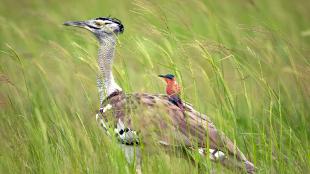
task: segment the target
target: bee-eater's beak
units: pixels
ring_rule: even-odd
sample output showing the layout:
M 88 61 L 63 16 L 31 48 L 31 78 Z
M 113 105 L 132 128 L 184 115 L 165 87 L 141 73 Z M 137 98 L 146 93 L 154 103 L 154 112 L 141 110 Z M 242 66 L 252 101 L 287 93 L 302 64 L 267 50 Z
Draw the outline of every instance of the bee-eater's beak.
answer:
M 158 75 L 159 77 L 166 78 L 166 76 L 164 75 Z

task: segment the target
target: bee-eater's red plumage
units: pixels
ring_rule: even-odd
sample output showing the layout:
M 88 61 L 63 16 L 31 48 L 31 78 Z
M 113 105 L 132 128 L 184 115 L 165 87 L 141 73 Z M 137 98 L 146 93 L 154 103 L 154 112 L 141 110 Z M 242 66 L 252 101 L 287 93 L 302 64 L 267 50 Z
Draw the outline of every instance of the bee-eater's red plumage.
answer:
M 166 88 L 166 92 L 168 96 L 170 101 L 177 106 L 182 110 L 183 113 L 184 111 L 184 106 L 182 101 L 180 97 L 181 89 L 181 88 L 177 82 L 175 78 L 174 76 L 172 79 L 166 78 L 163 79 L 165 80 L 167 84 Z
M 172 96 L 170 95 L 180 94 L 181 90 L 181 87 L 180 87 L 175 79 L 176 78 L 170 79 L 165 78 L 166 84 L 167 82 L 166 91 L 167 95 Z

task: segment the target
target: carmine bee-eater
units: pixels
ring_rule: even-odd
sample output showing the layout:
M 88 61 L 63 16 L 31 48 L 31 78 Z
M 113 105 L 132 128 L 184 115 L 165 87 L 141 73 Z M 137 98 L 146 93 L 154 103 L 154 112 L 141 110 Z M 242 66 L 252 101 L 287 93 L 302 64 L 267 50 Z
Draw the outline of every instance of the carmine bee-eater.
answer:
M 161 77 L 165 79 L 167 85 L 166 88 L 166 92 L 169 98 L 170 103 L 171 102 L 180 108 L 183 113 L 185 111 L 183 103 L 180 97 L 181 89 L 180 85 L 178 84 L 174 75 L 170 74 L 165 74 L 167 75 L 159 75 L 159 77 Z

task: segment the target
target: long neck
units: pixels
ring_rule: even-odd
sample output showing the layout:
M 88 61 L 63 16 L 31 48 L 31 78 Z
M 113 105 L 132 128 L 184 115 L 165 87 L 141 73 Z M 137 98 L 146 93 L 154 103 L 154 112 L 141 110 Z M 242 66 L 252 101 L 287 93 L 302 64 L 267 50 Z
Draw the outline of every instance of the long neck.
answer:
M 104 79 L 104 89 L 103 89 L 106 95 L 108 96 L 114 92 L 117 91 L 122 91 L 122 90 L 116 83 L 113 76 L 112 69 L 113 60 L 114 56 L 114 52 L 116 43 L 116 36 L 106 36 L 106 37 L 99 39 L 100 46 L 99 47 L 98 58 L 98 62 L 102 78 Z

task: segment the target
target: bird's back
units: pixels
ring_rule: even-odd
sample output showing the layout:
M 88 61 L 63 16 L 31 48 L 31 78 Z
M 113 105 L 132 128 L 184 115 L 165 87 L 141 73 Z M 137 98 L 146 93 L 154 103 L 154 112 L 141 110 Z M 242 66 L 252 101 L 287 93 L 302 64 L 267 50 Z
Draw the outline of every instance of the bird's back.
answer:
M 106 120 L 109 120 L 113 125 L 117 125 L 120 120 L 126 128 L 137 131 L 143 143 L 165 142 L 170 145 L 182 145 L 194 147 L 206 147 L 208 142 L 211 148 L 219 148 L 221 145 L 217 143 L 218 133 L 212 122 L 204 115 L 194 110 L 191 106 L 187 105 L 184 106 L 186 112 L 184 114 L 179 107 L 171 103 L 166 95 L 159 95 L 140 93 L 126 94 L 122 92 L 116 92 L 103 101 L 103 106 L 111 106 L 103 114 Z
M 185 112 L 182 112 L 180 108 L 170 102 L 167 95 L 153 94 L 140 93 L 126 94 L 122 92 L 115 92 L 102 102 L 103 107 L 102 117 L 109 123 L 108 125 L 113 126 L 118 139 L 124 144 L 138 144 L 142 143 L 146 145 L 161 143 L 166 146 L 177 147 L 181 146 L 186 147 L 204 149 L 208 148 L 222 151 L 235 157 L 239 160 L 243 162 L 248 173 L 254 173 L 255 169 L 253 164 L 247 160 L 245 156 L 232 141 L 221 132 L 216 129 L 214 125 L 207 116 L 200 113 L 195 110 L 189 104 L 184 104 Z

